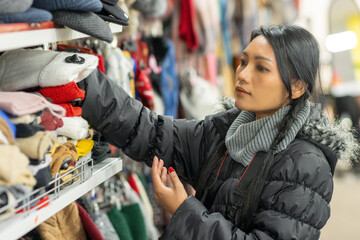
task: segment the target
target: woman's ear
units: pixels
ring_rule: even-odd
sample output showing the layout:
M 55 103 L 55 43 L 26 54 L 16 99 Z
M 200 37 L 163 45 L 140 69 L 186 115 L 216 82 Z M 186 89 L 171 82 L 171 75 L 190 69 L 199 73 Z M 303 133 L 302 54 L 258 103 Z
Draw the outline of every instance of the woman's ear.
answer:
M 307 84 L 302 81 L 298 79 L 292 79 L 291 82 L 292 97 L 290 98 L 295 99 L 299 98 L 305 93 L 307 86 Z

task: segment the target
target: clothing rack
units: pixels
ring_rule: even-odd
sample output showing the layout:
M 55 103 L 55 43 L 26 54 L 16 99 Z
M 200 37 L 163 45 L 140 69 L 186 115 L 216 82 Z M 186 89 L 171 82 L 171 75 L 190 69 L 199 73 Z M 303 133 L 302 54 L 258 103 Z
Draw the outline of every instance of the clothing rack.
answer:
M 74 201 L 114 175 L 122 170 L 123 163 L 121 158 L 109 158 L 94 166 L 92 159 L 84 162 L 78 166 L 71 172 L 67 173 L 74 175 L 67 181 L 74 182 L 69 186 L 63 187 L 60 183 L 60 176 L 56 176 L 54 180 L 48 186 L 45 193 L 35 197 L 34 196 L 39 193 L 39 189 L 34 190 L 31 194 L 26 196 L 18 201 L 24 203 L 14 211 L 22 211 L 22 213 L 17 213 L 0 222 L 0 239 L 18 239 L 36 227 L 69 204 Z M 37 46 L 54 47 L 57 42 L 84 38 L 88 38 L 88 35 L 66 28 L 52 28 L 46 29 L 18 32 L 0 33 L 0 51 L 6 51 L 20 48 Z M 36 207 L 31 209 L 30 204 L 47 194 L 49 197 L 48 199 Z M 110 23 L 109 25 L 113 33 L 122 32 L 122 26 Z M 5 206 L 9 208 L 14 206 Z M 74 173 L 76 169 L 78 173 Z

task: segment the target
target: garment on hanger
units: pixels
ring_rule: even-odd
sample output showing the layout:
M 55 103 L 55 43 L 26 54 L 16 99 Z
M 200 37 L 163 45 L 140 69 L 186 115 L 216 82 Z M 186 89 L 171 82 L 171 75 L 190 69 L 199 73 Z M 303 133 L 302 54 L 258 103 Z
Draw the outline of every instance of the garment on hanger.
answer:
M 42 238 L 43 239 L 50 240 L 61 239 L 68 240 L 72 239 L 85 240 L 87 239 L 86 234 L 80 217 L 78 207 L 74 201 L 67 206 L 51 217 L 39 225 L 37 229 Z
M 101 233 L 94 222 L 93 221 L 90 216 L 86 211 L 80 204 L 76 203 L 82 223 L 84 227 L 84 229 L 88 237 L 88 239 L 93 240 L 104 240 L 104 239 Z

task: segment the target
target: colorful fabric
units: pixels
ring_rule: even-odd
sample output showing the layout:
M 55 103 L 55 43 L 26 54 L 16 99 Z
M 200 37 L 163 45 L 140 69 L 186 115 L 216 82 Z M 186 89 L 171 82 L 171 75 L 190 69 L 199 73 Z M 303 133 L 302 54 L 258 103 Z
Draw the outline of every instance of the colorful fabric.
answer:
M 94 222 L 93 221 L 90 216 L 86 211 L 80 204 L 76 203 L 82 223 L 84 227 L 85 232 L 87 233 L 88 239 L 93 240 L 104 240 L 104 239 L 101 233 Z
M 7 113 L 9 113 L 13 115 L 18 116 L 29 114 L 36 113 L 43 110 L 52 114 L 57 117 L 62 117 L 65 115 L 65 111 L 62 107 L 55 104 L 52 104 L 43 97 L 32 93 L 20 92 L 4 92 L 0 91 L 0 109 Z
M 79 88 L 77 84 L 73 81 L 69 83 L 64 85 L 59 86 L 49 87 L 43 88 L 36 92 L 43 96 L 49 101 L 54 104 L 63 103 L 74 101 L 81 101 L 84 99 L 85 95 L 85 91 Z
M 190 51 L 194 51 L 199 48 L 199 43 L 198 38 L 196 34 L 195 26 L 196 18 L 196 14 L 194 4 L 192 0 L 182 0 L 180 4 L 180 17 L 179 34 L 180 38 L 184 40 L 186 42 L 187 46 Z
M 68 205 L 68 206 L 61 210 L 57 213 L 38 226 L 37 229 L 43 240 L 48 240 L 69 239 L 86 240 L 87 238 L 82 222 L 80 217 L 78 208 L 74 201 Z
M 129 224 L 123 212 L 119 211 L 116 207 L 113 207 L 108 213 L 108 215 L 109 219 L 113 226 L 118 236 L 121 240 L 134 240 Z

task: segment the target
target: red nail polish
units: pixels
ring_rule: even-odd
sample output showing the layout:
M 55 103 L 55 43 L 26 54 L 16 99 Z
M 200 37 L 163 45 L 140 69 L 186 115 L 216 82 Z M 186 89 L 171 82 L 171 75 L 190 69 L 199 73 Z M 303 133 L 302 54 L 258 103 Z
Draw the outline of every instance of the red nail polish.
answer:
M 170 173 L 174 172 L 174 169 L 171 167 L 169 167 L 169 171 Z

